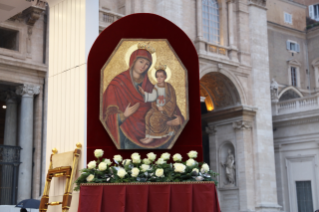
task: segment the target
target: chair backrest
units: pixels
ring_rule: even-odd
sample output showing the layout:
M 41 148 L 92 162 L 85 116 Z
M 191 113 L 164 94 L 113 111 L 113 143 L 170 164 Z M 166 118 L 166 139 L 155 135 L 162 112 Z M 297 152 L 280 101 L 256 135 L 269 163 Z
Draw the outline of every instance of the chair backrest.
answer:
M 52 155 L 52 167 L 53 169 L 59 167 L 68 166 L 72 167 L 73 166 L 74 156 L 74 151 L 69 151 L 71 152 L 66 152 L 58 154 L 56 154 Z
M 46 212 L 49 206 L 62 204 L 62 212 L 66 212 L 70 209 L 71 203 L 72 198 L 73 186 L 75 180 L 75 176 L 77 169 L 79 158 L 81 153 L 81 149 L 82 145 L 80 143 L 76 143 L 77 148 L 73 151 L 57 154 L 57 150 L 55 147 L 52 151 L 50 162 L 49 170 L 48 170 L 46 182 L 42 198 L 41 199 L 39 210 L 41 212 Z M 66 180 L 65 191 L 63 197 L 63 202 L 49 202 L 49 196 L 50 184 L 53 177 L 61 177 L 66 176 Z

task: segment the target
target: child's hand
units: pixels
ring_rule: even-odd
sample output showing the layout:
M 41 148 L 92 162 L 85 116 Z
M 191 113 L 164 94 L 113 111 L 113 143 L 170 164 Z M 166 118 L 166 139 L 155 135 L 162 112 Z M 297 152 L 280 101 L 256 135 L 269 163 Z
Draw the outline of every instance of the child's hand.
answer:
M 145 95 L 145 93 L 142 87 L 138 86 L 139 91 L 144 95 Z
M 159 106 L 158 105 L 158 109 L 161 111 L 165 110 L 164 109 L 163 107 Z

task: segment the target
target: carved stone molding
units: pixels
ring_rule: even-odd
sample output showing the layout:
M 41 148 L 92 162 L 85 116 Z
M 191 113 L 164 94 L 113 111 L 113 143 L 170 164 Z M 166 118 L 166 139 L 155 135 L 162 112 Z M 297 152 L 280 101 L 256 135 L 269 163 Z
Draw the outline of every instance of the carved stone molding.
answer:
M 21 22 L 21 21 L 25 20 L 28 25 L 33 26 L 34 26 L 35 22 L 40 18 L 43 11 L 45 11 L 46 3 L 46 1 L 41 0 L 37 0 L 37 2 L 35 6 L 32 6 L 17 14 L 9 19 L 9 20 L 13 21 L 17 21 Z
M 248 5 L 254 5 L 260 7 L 264 9 L 266 9 L 266 4 L 267 0 L 249 0 Z
M 244 121 L 236 121 L 238 122 L 233 122 L 233 128 L 236 130 L 241 130 L 250 129 L 251 127 L 251 123 Z
M 211 126 L 213 127 L 206 127 L 205 130 L 207 134 L 215 134 L 217 131 L 215 126 Z
M 23 11 L 23 14 L 26 18 L 26 23 L 31 26 L 34 26 L 35 22 L 41 17 L 41 15 L 44 10 L 44 8 L 38 7 L 32 7 L 34 6 L 30 7 Z
M 41 86 L 37 85 L 23 84 L 25 85 L 18 86 L 16 92 L 16 94 L 29 97 L 33 97 L 33 95 L 36 95 L 40 93 L 40 87 Z

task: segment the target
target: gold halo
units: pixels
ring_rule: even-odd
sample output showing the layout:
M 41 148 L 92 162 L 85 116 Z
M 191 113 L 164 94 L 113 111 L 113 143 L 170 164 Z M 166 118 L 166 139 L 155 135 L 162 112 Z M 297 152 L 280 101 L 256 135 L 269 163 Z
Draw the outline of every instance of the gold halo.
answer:
M 156 70 L 155 68 L 152 68 L 149 72 L 148 76 L 152 78 L 152 81 L 157 83 L 157 80 L 155 76 Z M 172 75 L 172 73 L 169 67 L 167 66 L 165 70 L 166 74 L 167 74 L 167 78 L 166 78 L 165 82 L 168 82 L 170 79 Z
M 133 52 L 138 49 L 138 44 L 135 44 L 133 45 L 129 48 L 128 49 L 126 53 L 125 54 L 125 61 L 128 67 L 129 67 L 130 57 Z M 156 62 L 156 53 L 152 53 L 154 54 L 151 54 L 152 58 L 152 64 L 150 68 L 148 69 L 151 70 L 153 68 Z

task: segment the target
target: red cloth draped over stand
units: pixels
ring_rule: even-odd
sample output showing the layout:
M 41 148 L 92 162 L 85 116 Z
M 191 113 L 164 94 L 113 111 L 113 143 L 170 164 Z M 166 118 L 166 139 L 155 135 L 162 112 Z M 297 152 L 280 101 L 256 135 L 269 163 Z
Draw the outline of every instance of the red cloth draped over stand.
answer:
M 182 183 L 178 184 L 168 183 L 152 183 L 130 184 L 85 184 L 81 186 L 80 197 L 78 212 L 220 212 L 219 204 L 215 184 L 208 182 L 203 183 Z

